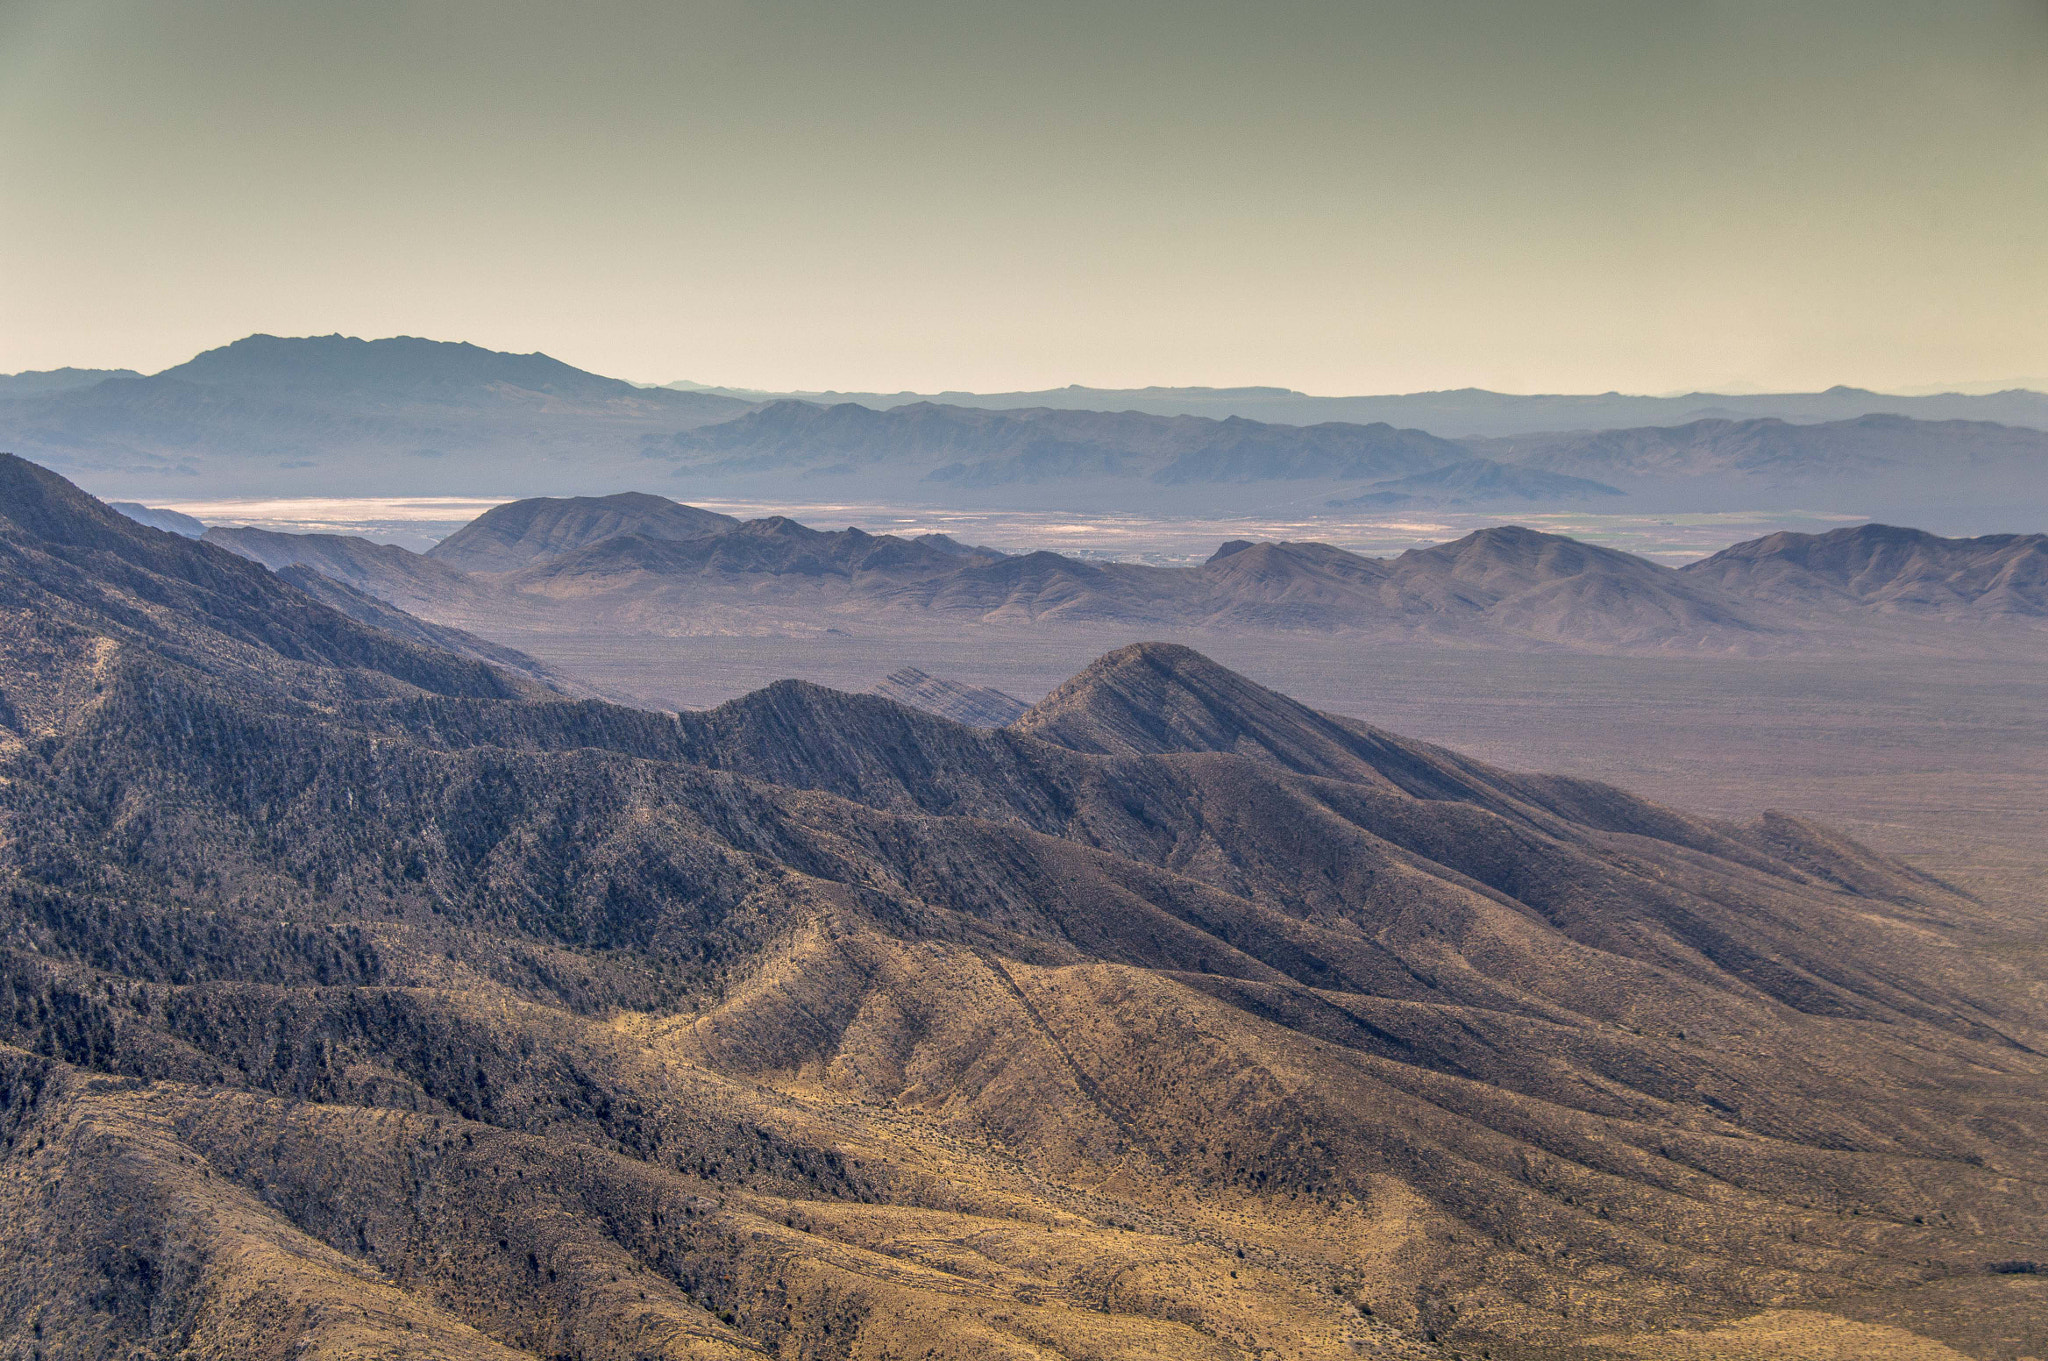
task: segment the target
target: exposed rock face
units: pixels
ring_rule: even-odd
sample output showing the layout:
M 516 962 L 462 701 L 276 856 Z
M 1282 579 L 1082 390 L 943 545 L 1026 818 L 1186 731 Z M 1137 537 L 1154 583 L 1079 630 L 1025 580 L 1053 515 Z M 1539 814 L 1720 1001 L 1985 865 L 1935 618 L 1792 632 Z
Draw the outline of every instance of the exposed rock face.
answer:
M 970 685 L 930 675 L 915 667 L 905 667 L 887 676 L 872 689 L 875 694 L 973 727 L 993 729 L 1006 726 L 1020 718 L 1031 706 L 999 689 Z
M 7 459 L 0 482 L 0 1346 L 17 1355 L 539 1357 L 1423 1356 L 1431 1344 L 1532 1359 L 1627 1334 L 1628 1356 L 1664 1355 L 1664 1333 L 1776 1304 L 1866 1343 L 1957 1326 L 2002 1264 L 2048 1258 L 2047 1036 L 2034 979 L 1983 907 L 1825 830 L 1776 816 L 1746 827 L 1702 822 L 1590 782 L 1520 775 L 1306 709 L 1181 649 L 1141 646 L 1111 654 L 1004 731 L 984 732 L 889 702 L 790 682 L 681 718 L 556 697 L 506 672 L 365 627 L 239 556 L 137 526 L 41 470 Z

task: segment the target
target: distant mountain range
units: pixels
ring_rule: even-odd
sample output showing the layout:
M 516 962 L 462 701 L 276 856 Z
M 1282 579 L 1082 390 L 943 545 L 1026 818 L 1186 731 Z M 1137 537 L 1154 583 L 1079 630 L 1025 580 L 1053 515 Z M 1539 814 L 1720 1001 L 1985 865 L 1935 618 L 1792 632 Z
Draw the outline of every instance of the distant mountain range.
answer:
M 1993 393 L 1888 394 L 1842 385 L 1817 393 L 1634 395 L 1621 393 L 1520 395 L 1473 388 L 1380 396 L 1315 396 L 1280 387 L 1155 387 L 1123 389 L 1080 386 L 1004 393 L 943 392 L 931 393 L 770 392 L 677 382 L 669 388 L 754 402 L 795 399 L 826 406 L 850 402 L 882 411 L 922 403 L 990 409 L 1048 408 L 1250 419 L 1292 425 L 1381 422 L 1420 429 L 1448 438 L 1493 437 L 1554 431 L 1679 425 L 1702 419 L 1774 418 L 1799 423 L 1842 420 L 1869 414 L 1893 414 L 1928 420 L 1979 420 L 2048 430 L 2048 394 L 2023 388 Z
M 466 345 L 406 338 L 366 341 L 338 336 L 290 339 L 251 336 L 149 377 L 122 374 L 15 395 L 0 385 L 0 444 L 103 486 L 128 488 L 150 501 L 193 489 L 219 494 L 393 494 L 458 487 L 532 485 L 637 464 L 641 437 L 741 414 L 749 404 L 718 396 L 645 389 L 573 368 L 542 355 L 510 355 Z
M 847 629 L 929 618 L 984 625 L 1041 626 L 1090 623 L 1208 629 L 1327 630 L 1509 645 L 1757 651 L 1844 645 L 1843 618 L 1909 620 L 1938 614 L 2029 626 L 2048 617 L 2048 535 L 1958 540 L 1873 524 L 1820 536 L 1776 534 L 1679 569 L 1557 535 L 1506 525 L 1381 560 L 1314 542 L 1229 542 L 1199 567 L 1175 568 L 1084 561 L 1049 552 L 1010 555 L 932 534 L 912 539 L 853 530 L 819 531 L 781 516 L 743 523 L 643 495 L 507 503 L 424 555 L 358 538 L 216 527 L 205 538 L 274 568 L 307 567 L 408 611 L 490 636 L 494 629 L 673 633 L 744 631 L 770 621 Z
M 0 375 L 0 400 L 45 396 L 92 386 L 109 379 L 142 377 L 137 371 L 125 369 L 83 369 L 67 367 L 48 371 L 27 371 L 10 375 Z
M 1631 505 L 1693 509 L 1797 503 L 1807 497 L 1906 506 L 1977 504 L 1993 513 L 2048 514 L 2048 432 L 1982 422 L 1917 420 L 1885 414 L 1804 425 L 1773 418 L 1701 420 L 1688 425 L 1458 441 L 1382 424 L 1273 425 L 1246 420 L 1044 409 L 982 410 L 917 403 L 880 412 L 861 406 L 779 401 L 742 416 L 649 444 L 649 457 L 672 464 L 683 481 L 745 476 L 759 482 L 796 477 L 812 488 L 837 479 L 925 494 L 1043 485 L 1064 494 L 1084 485 L 1127 505 L 1196 490 L 1212 508 L 1229 503 L 1223 485 L 1347 489 L 1315 502 L 1332 508 L 1503 508 L 1631 497 Z
M 831 499 L 1018 508 L 1111 509 L 1213 515 L 1243 512 L 1249 494 L 1261 510 L 1313 516 L 1342 511 L 1571 507 L 1592 503 L 1626 513 L 1830 508 L 1967 530 L 2028 530 L 2048 518 L 2048 398 L 2033 392 L 1893 398 L 1858 390 L 1752 397 L 1519 397 L 1474 391 L 1379 398 L 1307 398 L 1278 389 L 1068 390 L 921 400 L 820 401 L 632 386 L 551 360 L 424 340 L 251 337 L 150 377 L 67 369 L 0 380 L 0 443 L 108 492 L 153 504 L 202 496 L 600 493 L 655 486 L 692 499 Z
M 1098 478 L 1143 478 L 1162 485 L 1308 479 L 1351 480 L 1409 473 L 1468 457 L 1462 446 L 1421 432 L 1380 425 L 1282 426 L 1248 421 L 1048 409 L 993 411 L 921 403 L 881 412 L 850 403 L 827 407 L 781 400 L 731 421 L 679 434 L 657 450 L 693 474 L 752 473 L 789 470 L 809 473 L 910 472 L 928 482 L 974 487 Z

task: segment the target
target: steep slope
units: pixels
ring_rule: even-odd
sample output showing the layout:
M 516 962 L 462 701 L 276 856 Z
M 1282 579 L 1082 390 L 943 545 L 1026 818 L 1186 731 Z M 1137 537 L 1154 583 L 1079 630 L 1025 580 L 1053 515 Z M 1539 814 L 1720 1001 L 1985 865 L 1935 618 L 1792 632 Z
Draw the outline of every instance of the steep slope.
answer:
M 154 528 L 194 538 L 201 537 L 206 531 L 206 525 L 197 519 L 172 510 L 145 506 L 138 502 L 109 502 L 110 507 L 138 522 Z
M 735 518 L 644 493 L 622 493 L 604 497 L 532 498 L 495 507 L 430 549 L 427 556 L 463 572 L 501 572 L 515 570 L 543 558 L 558 556 L 624 534 L 660 540 L 683 540 L 719 533 L 740 523 Z
M 1003 728 L 1023 715 L 1031 707 L 1013 696 L 992 687 L 976 686 L 933 676 L 915 667 L 904 667 L 891 673 L 871 689 L 874 694 L 975 728 Z
M 1745 598 L 1799 604 L 1840 604 L 1890 613 L 2029 618 L 2048 618 L 2048 535 L 1996 535 L 1965 539 L 1944 538 L 1920 530 L 1870 524 L 1815 535 L 1784 532 L 1733 546 L 1681 569 L 1687 574 Z
M 457 628 L 428 622 L 306 565 L 285 565 L 274 569 L 279 579 L 340 614 L 419 646 L 482 662 L 519 676 L 546 690 L 565 695 L 586 696 L 596 693 L 591 687 L 526 654 Z
M 1705 824 L 1590 783 L 1519 776 L 1309 711 L 1180 649 L 1113 653 L 1010 732 L 982 732 L 885 701 L 785 682 L 711 712 L 673 717 L 545 696 L 466 660 L 433 656 L 318 606 L 247 560 L 136 525 L 18 461 L 0 466 L 0 686 L 11 706 L 0 766 L 0 1346 L 45 1354 L 928 1358 L 1699 1355 L 1683 1335 L 1771 1305 L 1770 1328 L 1817 1319 L 1845 1346 L 1964 1334 L 1982 1301 L 2039 1330 L 1999 1267 L 2048 1249 L 2041 987 L 2024 954 L 1987 947 L 1985 909 L 1818 828 Z
M 395 545 L 378 543 L 359 535 L 301 534 L 262 530 L 244 526 L 216 526 L 204 532 L 203 540 L 262 564 L 276 572 L 289 567 L 306 567 L 322 576 L 409 611 L 428 612 L 464 595 L 470 587 L 462 574 L 425 555 Z
M 528 688 L 497 668 L 409 644 L 320 604 L 251 561 L 223 549 L 136 524 L 48 471 L 11 455 L 0 455 L 0 560 L 5 560 L 0 599 L 13 613 L 5 646 L 7 725 L 23 736 L 60 727 L 74 706 L 84 704 L 133 658 L 165 659 L 264 688 L 306 684 L 364 695 L 412 690 L 475 696 L 512 696 Z

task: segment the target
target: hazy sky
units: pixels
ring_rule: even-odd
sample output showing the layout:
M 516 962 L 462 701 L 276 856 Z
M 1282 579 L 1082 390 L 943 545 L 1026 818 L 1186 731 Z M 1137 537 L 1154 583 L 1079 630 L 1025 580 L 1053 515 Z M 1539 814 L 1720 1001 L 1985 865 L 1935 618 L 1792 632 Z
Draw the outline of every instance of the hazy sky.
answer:
M 413 334 L 551 354 L 610 375 L 786 388 L 1015 388 L 1063 384 L 1278 383 L 1328 393 L 1479 385 L 1527 392 L 2048 379 L 2048 1 L 1682 0 L 1208 4 L 843 0 L 839 3 L 208 3 L 0 0 L 0 372 L 67 364 L 158 369 L 247 333 Z

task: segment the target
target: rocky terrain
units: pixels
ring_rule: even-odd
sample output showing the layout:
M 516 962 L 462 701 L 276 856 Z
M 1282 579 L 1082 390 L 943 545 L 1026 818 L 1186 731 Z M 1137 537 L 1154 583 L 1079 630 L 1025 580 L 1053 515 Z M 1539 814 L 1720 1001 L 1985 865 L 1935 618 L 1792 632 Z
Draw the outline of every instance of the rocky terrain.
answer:
M 1002 728 L 1021 718 L 1032 706 L 996 688 L 969 685 L 928 674 L 912 666 L 892 672 L 872 688 L 872 693 L 977 728 Z
M 627 534 L 669 540 L 683 540 L 721 533 L 740 524 L 734 517 L 679 504 L 666 498 L 642 493 L 625 493 L 603 497 L 537 498 L 497 506 L 429 550 L 426 556 L 463 572 L 503 572 Z
M 1902 1356 L 2018 1361 L 2048 1326 L 2042 975 L 1999 910 L 1799 818 L 1706 822 L 1590 781 L 1514 773 L 1295 703 L 1177 646 L 1118 649 L 996 733 L 795 681 L 680 717 L 562 697 L 532 679 L 361 623 L 240 555 L 135 524 L 38 467 L 0 461 L 0 1150 L 0 1350 L 25 1356 L 745 1357 Z
M 1829 604 L 1852 610 L 1892 614 L 2034 619 L 2048 617 L 2048 535 L 1998 535 L 1967 539 L 1945 538 L 1910 528 L 1868 524 L 1819 535 L 1782 533 L 1732 547 L 1682 569 L 1688 574 L 1754 599 Z

